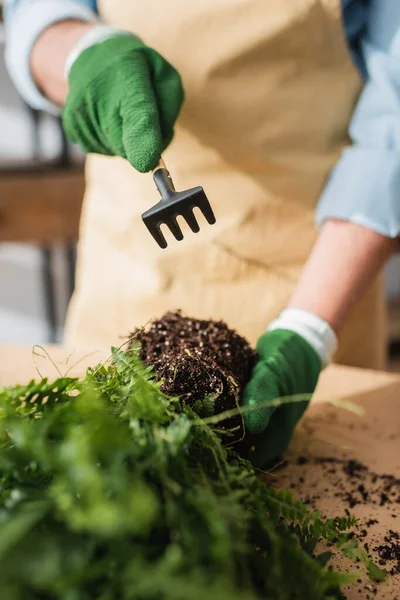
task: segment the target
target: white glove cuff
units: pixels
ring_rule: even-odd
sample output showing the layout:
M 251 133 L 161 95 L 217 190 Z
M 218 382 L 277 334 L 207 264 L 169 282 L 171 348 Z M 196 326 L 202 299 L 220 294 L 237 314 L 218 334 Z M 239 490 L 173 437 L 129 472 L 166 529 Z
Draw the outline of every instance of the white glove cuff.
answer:
M 92 46 L 102 42 L 112 37 L 122 35 L 133 36 L 131 33 L 112 26 L 100 24 L 94 27 L 83 36 L 71 50 L 67 58 L 64 71 L 67 80 L 72 66 L 83 51 Z
M 322 368 L 324 368 L 331 362 L 332 358 L 338 347 L 338 339 L 335 333 L 331 327 L 327 322 L 310 312 L 295 308 L 284 310 L 279 317 L 272 322 L 267 329 L 267 331 L 273 331 L 279 329 L 289 330 L 296 333 L 305 339 L 318 355 L 321 361 Z

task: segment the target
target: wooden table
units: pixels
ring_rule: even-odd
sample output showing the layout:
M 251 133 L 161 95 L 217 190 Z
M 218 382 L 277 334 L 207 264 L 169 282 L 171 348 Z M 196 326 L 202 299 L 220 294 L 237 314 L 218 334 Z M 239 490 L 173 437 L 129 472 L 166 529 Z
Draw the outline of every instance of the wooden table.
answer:
M 338 366 L 331 366 L 323 375 L 311 406 L 296 433 L 284 466 L 264 476 L 269 482 L 279 487 L 291 487 L 295 493 L 329 516 L 344 516 L 346 509 L 361 519 L 357 531 L 362 534 L 361 544 L 367 544 L 374 559 L 378 562 L 379 556 L 373 548 L 386 543 L 384 539 L 389 529 L 400 533 L 400 376 L 392 374 Z M 79 375 L 84 372 L 86 366 L 96 364 L 109 356 L 104 350 L 71 352 L 64 348 L 55 346 L 44 349 L 36 348 L 33 361 L 32 348 L 0 346 L 0 384 L 22 383 L 38 375 L 38 370 L 43 376 L 56 377 L 57 371 Z M 360 572 L 360 580 L 346 591 L 348 599 L 400 600 L 400 575 L 390 576 L 386 582 L 375 586 Z M 357 407 L 364 414 L 355 414 L 342 405 L 347 401 L 351 408 Z M 390 491 L 384 492 L 386 483 L 390 482 Z M 341 400 L 338 407 L 331 402 Z M 392 568 L 395 563 L 388 563 L 386 567 Z M 353 476 L 348 476 L 349 466 Z

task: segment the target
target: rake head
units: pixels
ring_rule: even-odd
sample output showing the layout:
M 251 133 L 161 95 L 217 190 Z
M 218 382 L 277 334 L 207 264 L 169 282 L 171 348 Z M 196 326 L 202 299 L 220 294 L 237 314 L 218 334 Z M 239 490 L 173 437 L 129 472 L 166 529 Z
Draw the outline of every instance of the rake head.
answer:
M 216 220 L 212 208 L 202 187 L 196 187 L 185 191 L 177 192 L 174 187 L 172 180 L 166 168 L 162 165 L 155 169 L 153 173 L 153 177 L 157 188 L 161 195 L 161 200 L 154 206 L 142 214 L 143 221 L 151 234 L 158 244 L 163 249 L 167 247 L 167 242 L 161 230 L 161 225 L 165 224 L 170 230 L 177 240 L 183 240 L 183 233 L 177 221 L 178 216 L 183 217 L 193 232 L 196 233 L 201 229 L 192 210 L 196 207 L 199 208 L 209 224 L 214 224 Z

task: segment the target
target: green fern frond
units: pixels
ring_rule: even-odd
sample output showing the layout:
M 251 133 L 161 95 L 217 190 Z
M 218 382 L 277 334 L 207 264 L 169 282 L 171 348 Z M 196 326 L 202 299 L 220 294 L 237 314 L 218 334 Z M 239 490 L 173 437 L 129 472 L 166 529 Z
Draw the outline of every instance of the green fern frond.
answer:
M 198 600 L 206 596 L 223 600 L 332 600 L 341 598 L 339 588 L 349 578 L 326 568 L 328 553 L 311 558 L 317 542 L 321 538 L 340 546 L 348 557 L 363 559 L 361 551 L 348 543 L 346 532 L 356 523 L 352 518 L 324 520 L 286 490 L 275 490 L 261 483 L 250 463 L 234 453 L 218 426 L 207 419 L 215 413 L 215 398 L 210 397 L 192 408 L 164 394 L 151 369 L 141 363 L 137 346 L 127 352 L 113 348 L 111 362 L 91 368 L 84 379 L 60 378 L 52 383 L 47 381 L 0 389 L 0 597 L 9 600 Z

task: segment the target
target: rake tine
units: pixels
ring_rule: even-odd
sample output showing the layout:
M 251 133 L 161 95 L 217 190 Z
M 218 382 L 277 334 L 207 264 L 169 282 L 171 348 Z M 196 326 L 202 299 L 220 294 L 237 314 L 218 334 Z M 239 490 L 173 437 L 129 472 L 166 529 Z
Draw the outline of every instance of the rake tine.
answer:
M 149 231 L 159 246 L 163 249 L 167 248 L 167 242 L 161 230 L 160 225 L 154 225 L 150 227 L 147 224 L 147 227 Z
M 172 217 L 167 220 L 166 219 L 166 224 L 169 228 L 171 232 L 178 241 L 184 240 L 183 239 L 183 234 L 177 221 L 175 218 Z
M 217 221 L 216 220 L 214 213 L 208 200 L 208 199 L 204 198 L 197 204 L 196 205 L 201 211 L 209 224 L 213 224 Z
M 182 215 L 186 221 L 192 231 L 192 232 L 197 233 L 200 231 L 200 227 L 197 221 L 192 209 L 190 209 L 182 213 Z

